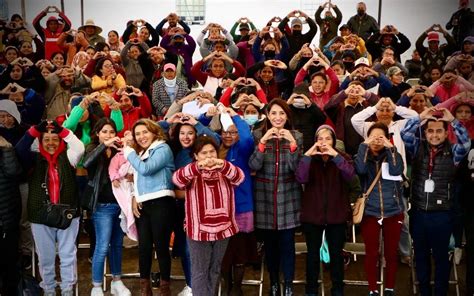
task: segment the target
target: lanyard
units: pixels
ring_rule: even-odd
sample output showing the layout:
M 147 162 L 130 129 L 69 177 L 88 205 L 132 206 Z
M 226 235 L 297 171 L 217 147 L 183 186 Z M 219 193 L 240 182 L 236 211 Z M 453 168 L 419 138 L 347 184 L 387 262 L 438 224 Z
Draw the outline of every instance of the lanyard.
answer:
M 429 175 L 429 179 L 431 179 L 431 177 L 434 167 L 434 160 L 436 155 L 440 150 L 436 148 L 431 148 L 430 151 L 429 158 L 428 171 Z

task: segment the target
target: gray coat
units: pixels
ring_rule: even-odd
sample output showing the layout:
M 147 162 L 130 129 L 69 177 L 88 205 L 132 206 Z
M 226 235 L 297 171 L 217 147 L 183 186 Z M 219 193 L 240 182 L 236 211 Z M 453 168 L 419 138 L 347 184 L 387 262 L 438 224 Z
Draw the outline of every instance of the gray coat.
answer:
M 289 142 L 285 140 L 272 139 L 267 142 L 263 153 L 256 148 L 249 161 L 249 165 L 251 169 L 256 171 L 254 196 L 255 204 L 254 218 L 256 228 L 264 229 L 277 230 L 291 229 L 300 225 L 300 215 L 301 197 L 302 193 L 301 186 L 295 179 L 295 173 L 301 156 L 303 152 L 303 139 L 302 134 L 296 131 L 290 131 L 297 142 L 298 147 L 295 152 L 291 152 Z M 261 130 L 257 130 L 254 134 L 257 143 L 263 135 Z

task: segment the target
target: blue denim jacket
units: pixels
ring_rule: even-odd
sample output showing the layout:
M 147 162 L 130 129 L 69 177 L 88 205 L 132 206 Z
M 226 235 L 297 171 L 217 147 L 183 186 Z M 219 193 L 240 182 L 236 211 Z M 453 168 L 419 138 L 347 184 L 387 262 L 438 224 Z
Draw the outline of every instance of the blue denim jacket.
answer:
M 169 146 L 163 141 L 154 141 L 145 152 L 139 155 L 130 147 L 125 148 L 124 153 L 125 156 L 134 169 L 134 192 L 137 202 L 142 202 L 166 196 L 174 196 L 174 186 L 172 182 L 172 175 L 175 168 L 174 163 L 173 154 Z

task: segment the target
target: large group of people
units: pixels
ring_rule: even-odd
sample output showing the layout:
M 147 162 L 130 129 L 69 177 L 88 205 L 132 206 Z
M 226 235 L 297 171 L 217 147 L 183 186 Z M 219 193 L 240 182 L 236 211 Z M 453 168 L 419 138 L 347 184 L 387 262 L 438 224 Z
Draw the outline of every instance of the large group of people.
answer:
M 421 296 L 448 295 L 451 251 L 457 264 L 464 256 L 466 264 L 465 295 L 474 296 L 474 149 L 471 145 L 474 138 L 474 15 L 467 0 L 459 0 L 459 8 L 446 25 L 432 24 L 415 40 L 410 40 L 393 24 L 380 27 L 363 2 L 357 3 L 357 13 L 342 25 L 342 11 L 330 1 L 321 5 L 312 17 L 297 9 L 282 17 L 274 17 L 261 29 L 244 16 L 229 30 L 216 23 L 210 23 L 193 40 L 190 27 L 175 13 L 170 13 L 155 27 L 144 19 L 130 20 L 121 36 L 116 30 L 105 33 L 92 19 L 77 27 L 56 7 L 48 6 L 33 19 L 31 26 L 17 13 L 1 24 L 0 67 L 0 295 L 17 295 L 20 269 L 31 268 L 31 253 L 34 244 L 43 295 L 54 296 L 59 285 L 62 296 L 72 296 L 77 280 L 77 244 L 83 228 L 91 245 L 91 296 L 103 295 L 104 263 L 106 256 L 112 278 L 110 286 L 111 295 L 130 296 L 131 292 L 121 280 L 124 236 L 138 242 L 138 264 L 141 296 L 152 296 L 152 263 L 156 257 L 160 270 L 159 295 L 171 295 L 171 257 L 180 257 L 186 285 L 178 295 L 213 296 L 222 279 L 222 295 L 241 296 L 245 267 L 264 253 L 270 281 L 268 295 L 295 295 L 293 284 L 295 273 L 295 233 L 302 232 L 307 246 L 305 295 L 319 295 L 320 247 L 325 240 L 330 257 L 331 295 L 344 295 L 345 246 L 353 219 L 351 204 L 363 195 L 366 199 L 360 230 L 365 247 L 364 267 L 370 295 L 395 295 L 398 263 L 414 264 Z M 378 265 L 385 264 L 384 291 L 378 291 Z M 402 62 L 401 57 L 412 45 L 416 47 L 409 60 Z M 56 282 L 56 256 L 60 256 L 60 283 Z M 196 45 L 202 58 L 193 61 Z M 312 42 L 319 29 L 320 37 L 316 47 Z M 430 283 L 434 258 L 434 287 Z

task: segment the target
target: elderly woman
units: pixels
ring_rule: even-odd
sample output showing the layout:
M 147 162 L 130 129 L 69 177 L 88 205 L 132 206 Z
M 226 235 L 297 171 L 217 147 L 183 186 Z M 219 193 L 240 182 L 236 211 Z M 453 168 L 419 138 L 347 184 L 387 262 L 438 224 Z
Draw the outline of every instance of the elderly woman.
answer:
M 78 198 L 75 179 L 75 167 L 84 153 L 84 146 L 78 138 L 70 131 L 60 126 L 56 122 L 44 121 L 38 125 L 31 127 L 15 147 L 16 151 L 25 170 L 33 169 L 29 182 L 28 211 L 28 218 L 30 222 L 38 257 L 40 274 L 42 279 L 41 286 L 45 295 L 50 296 L 56 295 L 56 244 L 60 259 L 61 289 L 61 295 L 73 296 L 73 288 L 77 281 L 77 257 L 76 238 L 79 226 Z M 60 215 L 64 223 L 53 223 L 48 217 L 48 209 L 58 208 L 60 204 L 68 209 L 66 214 Z M 39 152 L 31 152 L 31 146 L 36 138 L 40 139 Z

